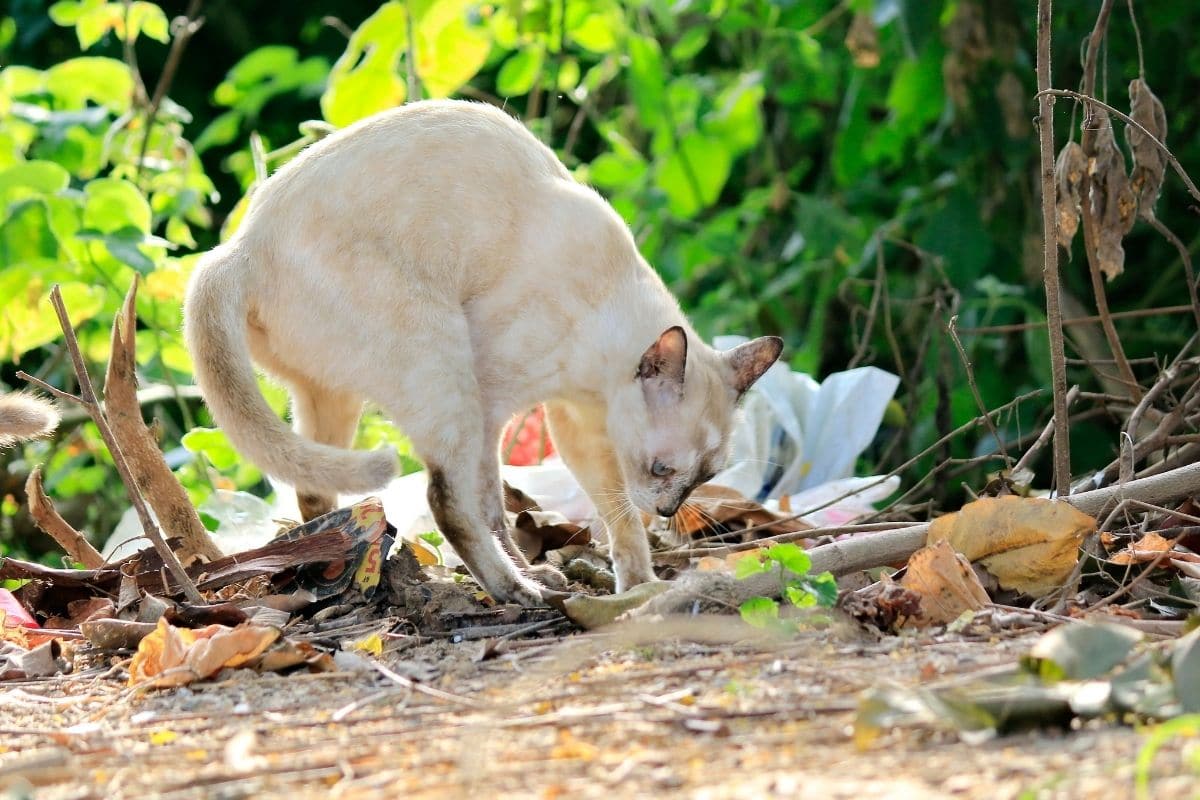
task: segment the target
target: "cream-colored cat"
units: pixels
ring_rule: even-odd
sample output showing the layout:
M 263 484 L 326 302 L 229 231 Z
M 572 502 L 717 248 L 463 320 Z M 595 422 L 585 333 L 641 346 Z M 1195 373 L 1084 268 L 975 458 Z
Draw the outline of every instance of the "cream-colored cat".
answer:
M 377 403 L 400 425 L 429 469 L 429 502 L 439 526 L 476 579 L 497 599 L 536 605 L 548 594 L 505 531 L 497 449 L 500 431 L 513 414 L 546 400 L 555 445 L 598 507 L 609 531 L 619 591 L 654 578 L 644 528 L 637 510 L 671 516 L 693 488 L 719 470 L 737 399 L 779 356 L 782 340 L 769 336 L 719 354 L 697 337 L 659 277 L 642 259 L 624 222 L 597 193 L 575 182 L 554 154 L 507 114 L 488 105 L 454 101 L 417 102 L 364 120 L 315 144 L 260 186 L 235 237 L 204 256 L 191 279 L 185 305 L 186 336 L 199 384 L 216 420 L 238 448 L 269 473 L 297 486 L 306 519 L 332 508 L 337 491 L 371 491 L 386 483 L 396 467 L 393 451 L 349 451 L 364 399 Z M 291 390 L 295 433 L 270 410 L 257 386 L 251 358 Z M 542 571 L 546 584 L 562 578 Z

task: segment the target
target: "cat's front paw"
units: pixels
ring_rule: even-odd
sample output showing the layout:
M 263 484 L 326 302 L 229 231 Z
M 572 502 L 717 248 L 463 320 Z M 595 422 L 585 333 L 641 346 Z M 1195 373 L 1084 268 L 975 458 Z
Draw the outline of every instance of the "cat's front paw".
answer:
M 620 564 L 616 564 L 616 592 L 619 594 L 641 584 L 659 580 L 651 567 L 647 566 L 643 569 L 622 569 Z
M 562 572 L 549 564 L 540 564 L 528 568 L 527 573 L 538 582 L 544 586 L 554 590 L 562 591 L 567 589 L 568 585 L 568 580 Z

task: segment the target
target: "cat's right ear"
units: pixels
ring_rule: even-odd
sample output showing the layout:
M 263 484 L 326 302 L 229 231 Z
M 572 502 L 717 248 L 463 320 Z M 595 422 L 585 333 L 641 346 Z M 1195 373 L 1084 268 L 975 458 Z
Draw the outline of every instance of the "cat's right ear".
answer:
M 682 399 L 687 353 L 687 338 L 682 326 L 673 326 L 662 333 L 656 342 L 649 347 L 641 357 L 636 376 L 641 383 L 646 402 L 653 407 L 660 407 Z

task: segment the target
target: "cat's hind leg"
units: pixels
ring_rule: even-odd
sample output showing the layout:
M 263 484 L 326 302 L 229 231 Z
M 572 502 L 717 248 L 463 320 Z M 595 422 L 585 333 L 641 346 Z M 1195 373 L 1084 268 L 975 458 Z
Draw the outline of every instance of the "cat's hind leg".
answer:
M 363 404 L 361 398 L 349 393 L 327 389 L 303 380 L 290 380 L 289 385 L 292 397 L 292 414 L 296 431 L 301 435 L 316 442 L 340 448 L 348 448 L 352 445 Z M 307 521 L 326 513 L 336 507 L 337 501 L 336 493 L 321 492 L 306 488 L 297 490 L 297 499 L 302 518 Z

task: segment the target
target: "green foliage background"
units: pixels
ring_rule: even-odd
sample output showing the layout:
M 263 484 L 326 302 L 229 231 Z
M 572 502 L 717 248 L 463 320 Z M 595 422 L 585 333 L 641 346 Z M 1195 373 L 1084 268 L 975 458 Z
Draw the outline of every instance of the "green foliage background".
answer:
M 995 407 L 1030 389 L 1048 390 L 1001 420 L 1009 443 L 1040 428 L 1049 406 L 1045 330 L 971 334 L 971 327 L 1043 321 L 1033 64 L 1035 5 L 1031 0 L 680 0 L 556 0 L 344 2 L 209 2 L 151 126 L 147 113 L 183 3 L 12 0 L 0 22 L 0 388 L 16 388 L 18 368 L 70 389 L 73 380 L 46 295 L 59 282 L 97 376 L 108 352 L 107 329 L 133 276 L 141 276 L 139 352 L 142 386 L 163 386 L 168 399 L 149 409 L 162 423 L 164 451 L 198 501 L 215 485 L 267 490 L 258 473 L 237 458 L 188 387 L 191 369 L 179 332 L 181 292 L 196 256 L 236 226 L 250 187 L 324 132 L 407 100 L 413 49 L 422 97 L 469 97 L 505 106 L 559 153 L 578 178 L 597 187 L 629 222 L 645 255 L 677 293 L 703 335 L 780 333 L 793 367 L 820 375 L 868 362 L 902 374 L 905 383 L 864 469 L 891 469 L 979 412 L 944 327 L 955 314 L 985 405 Z M 0 460 L 4 547 L 38 555 L 48 550 L 18 511 L 28 464 L 47 459 L 47 487 L 70 520 L 106 536 L 125 501 L 93 426 L 72 422 L 52 445 L 35 443 Z M 1164 101 L 1171 131 L 1193 130 L 1200 52 L 1186 35 L 1200 23 L 1200 7 L 1160 0 L 1138 4 L 1147 80 Z M 1127 240 L 1127 272 L 1108 287 L 1114 311 L 1182 303 L 1185 287 L 1179 256 L 1141 224 Z M 1078 87 L 1080 45 L 1093 23 L 1092 4 L 1059 4 L 1055 21 L 1055 86 Z M 1171 355 L 1191 331 L 1186 316 L 1160 314 L 1120 324 L 1132 358 Z M 1111 103 L 1126 109 L 1125 84 L 1137 74 L 1138 53 L 1128 16 L 1120 9 L 1110 27 L 1102 84 Z M 1114 422 L 1101 416 L 1076 426 L 1075 473 L 1106 463 L 1115 450 Z M 910 487 L 947 458 L 987 454 L 996 442 L 979 432 L 928 455 L 905 475 Z M 1186 195 L 1170 175 L 1158 215 L 1191 243 L 1195 233 Z M 1064 265 L 1069 310 L 1093 308 L 1082 252 Z M 982 467 L 954 475 L 954 467 L 926 482 L 923 496 L 954 503 L 960 481 L 979 483 Z M 367 416 L 359 444 L 402 439 L 377 417 Z M 1200 162 L 1195 139 L 1172 136 L 1169 142 L 1184 165 Z M 1060 145 L 1079 114 L 1060 101 L 1056 121 Z M 1071 380 L 1104 388 L 1105 376 L 1076 365 Z M 1081 329 L 1075 349 L 1095 355 L 1096 330 Z

